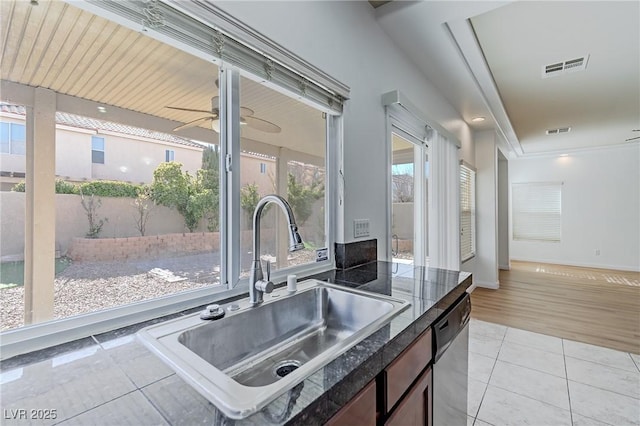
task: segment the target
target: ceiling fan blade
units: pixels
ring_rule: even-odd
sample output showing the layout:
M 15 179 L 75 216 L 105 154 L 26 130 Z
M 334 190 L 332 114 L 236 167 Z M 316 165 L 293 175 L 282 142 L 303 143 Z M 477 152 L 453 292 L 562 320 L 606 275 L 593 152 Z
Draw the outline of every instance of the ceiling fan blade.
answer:
M 241 117 L 245 117 L 252 116 L 254 113 L 254 111 L 249 108 L 243 107 L 241 105 L 240 109 L 240 113 Z
M 250 116 L 254 115 L 254 111 L 249 108 L 243 107 L 241 105 L 240 109 L 240 113 L 241 117 Z M 219 96 L 216 96 L 211 99 L 212 105 L 212 110 L 215 112 L 219 110 Z
M 202 117 L 184 124 L 173 129 L 173 131 L 178 131 L 182 130 L 186 128 L 194 127 L 209 120 L 213 120 L 216 119 L 212 116 L 207 116 L 209 117 Z
M 210 114 L 213 112 L 210 110 L 192 109 L 188 108 L 174 107 L 169 106 L 165 106 L 165 108 L 181 111 L 193 112 L 206 113 Z
M 280 133 L 282 128 L 270 122 L 254 117 L 246 116 L 242 118 L 247 124 L 248 126 L 257 130 L 269 133 Z
M 629 141 L 630 141 L 638 139 L 640 139 L 640 136 L 636 137 L 635 137 L 624 140 L 628 142 Z

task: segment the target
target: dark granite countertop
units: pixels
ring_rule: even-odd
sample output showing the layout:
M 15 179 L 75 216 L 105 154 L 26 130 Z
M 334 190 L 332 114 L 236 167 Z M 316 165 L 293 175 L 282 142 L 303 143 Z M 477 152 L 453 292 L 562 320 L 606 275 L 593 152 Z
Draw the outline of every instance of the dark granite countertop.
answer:
M 143 327 L 181 315 L 191 314 L 194 310 L 79 340 L 47 350 L 20 356 L 3 362 L 0 375 L 1 409 L 4 424 L 103 424 L 126 425 L 169 424 L 173 425 L 216 424 L 260 425 L 281 424 L 311 425 L 324 423 L 381 371 L 421 333 L 429 327 L 471 284 L 470 274 L 466 273 L 387 262 L 373 262 L 344 270 L 335 270 L 309 277 L 383 294 L 410 301 L 412 305 L 379 330 L 313 374 L 293 389 L 286 392 L 258 413 L 244 420 L 231 420 L 224 417 L 217 409 L 137 341 L 135 333 Z

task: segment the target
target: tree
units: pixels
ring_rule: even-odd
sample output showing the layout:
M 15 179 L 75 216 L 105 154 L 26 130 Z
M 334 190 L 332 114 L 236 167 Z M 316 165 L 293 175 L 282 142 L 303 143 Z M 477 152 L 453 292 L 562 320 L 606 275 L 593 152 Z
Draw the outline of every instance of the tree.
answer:
M 207 229 L 212 232 L 219 230 L 219 175 L 220 177 L 219 168 L 220 155 L 218 145 L 209 146 L 203 150 L 202 157 L 202 168 L 198 171 L 197 180 L 201 184 L 200 198 L 199 203 L 202 203 L 203 214 L 207 222 Z
M 183 173 L 181 169 L 182 164 L 177 162 L 166 162 L 160 164 L 154 171 L 154 177 L 151 186 L 152 199 L 158 204 L 171 208 L 175 208 L 184 218 L 186 227 L 192 232 L 197 228 L 198 224 L 204 213 L 203 189 L 201 181 L 202 177 L 198 175 L 199 179 L 193 177 L 187 172 Z
M 89 225 L 89 230 L 86 235 L 87 238 L 98 238 L 103 226 L 109 220 L 106 218 L 102 219 L 98 217 L 97 211 L 101 206 L 102 202 L 100 198 L 95 198 L 93 194 L 86 198 L 80 189 L 81 204 L 86 214 Z
M 260 195 L 256 184 L 248 184 L 241 188 L 240 200 L 241 208 L 247 213 L 248 229 L 252 229 L 252 225 L 253 215 L 258 203 L 260 199 Z M 263 210 L 263 215 L 265 212 Z
M 303 183 L 299 183 L 293 174 L 289 173 L 288 176 L 288 194 L 287 199 L 293 210 L 297 223 L 300 225 L 306 222 L 313 212 L 314 202 L 324 196 L 324 185 L 317 180 L 313 180 L 308 186 Z
M 153 204 L 150 193 L 151 192 L 149 187 L 145 186 L 139 193 L 137 197 L 132 201 L 132 205 L 136 211 L 134 218 L 135 218 L 136 226 L 141 235 L 144 236 L 146 232 L 146 227 L 149 217 L 150 213 L 153 208 Z

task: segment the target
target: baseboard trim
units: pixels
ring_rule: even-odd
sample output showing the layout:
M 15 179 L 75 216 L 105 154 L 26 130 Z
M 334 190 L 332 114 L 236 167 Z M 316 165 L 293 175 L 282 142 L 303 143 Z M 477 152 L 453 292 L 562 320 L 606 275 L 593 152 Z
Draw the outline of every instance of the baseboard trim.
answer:
M 618 265 L 612 265 L 592 263 L 572 262 L 563 262 L 556 260 L 543 259 L 521 258 L 511 258 L 511 260 L 516 261 L 544 263 L 556 265 L 570 266 L 590 268 L 599 269 L 605 269 L 622 271 L 635 272 L 640 272 L 640 267 L 633 267 Z
M 494 282 L 476 281 L 472 284 L 478 287 L 482 288 L 495 289 L 499 289 L 499 281 Z
M 471 294 L 477 287 L 478 286 L 474 283 L 468 287 L 466 291 L 469 294 Z
M 505 270 L 507 271 L 511 270 L 511 266 L 509 265 L 499 265 L 499 269 L 501 270 Z

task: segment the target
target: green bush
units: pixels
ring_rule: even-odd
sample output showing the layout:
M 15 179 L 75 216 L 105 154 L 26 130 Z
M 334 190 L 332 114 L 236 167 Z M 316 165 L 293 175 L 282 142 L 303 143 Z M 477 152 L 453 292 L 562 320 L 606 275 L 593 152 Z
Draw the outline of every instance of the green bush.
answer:
M 166 162 L 161 164 L 154 170 L 153 181 L 150 188 L 152 201 L 170 208 L 175 208 L 184 218 L 186 227 L 193 233 L 196 229 L 200 220 L 213 209 L 217 210 L 217 201 L 214 197 L 211 189 L 206 188 L 203 181 L 204 175 L 200 169 L 194 178 L 187 172 L 182 172 L 182 164 L 177 162 Z
M 56 194 L 78 194 L 78 188 L 75 184 L 59 179 L 58 178 L 55 182 L 55 190 Z
M 136 198 L 139 194 L 143 192 L 143 185 L 137 185 L 125 182 L 113 181 L 94 181 L 77 184 L 71 183 L 60 179 L 56 179 L 55 184 L 55 190 L 56 194 L 79 194 L 92 195 L 104 197 L 121 197 Z M 25 192 L 26 185 L 24 181 L 16 184 L 11 190 L 15 192 Z
M 304 224 L 312 214 L 315 201 L 324 197 L 324 185 L 319 181 L 313 181 L 309 186 L 302 183 L 298 183 L 293 174 L 289 173 L 288 176 L 288 201 L 293 210 L 296 220 L 298 224 Z
M 142 192 L 142 186 L 125 182 L 113 181 L 92 181 L 90 182 L 86 182 L 79 185 L 79 190 L 86 195 L 92 195 L 104 197 L 122 197 L 135 198 Z
M 16 184 L 12 187 L 11 191 L 16 192 L 25 192 L 26 190 L 26 183 L 23 181 Z
M 78 189 L 77 185 L 73 184 L 74 183 L 67 182 L 61 179 L 55 179 L 55 194 L 78 194 Z M 15 192 L 25 192 L 26 188 L 26 184 L 24 181 L 16 184 L 11 190 Z

